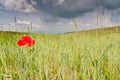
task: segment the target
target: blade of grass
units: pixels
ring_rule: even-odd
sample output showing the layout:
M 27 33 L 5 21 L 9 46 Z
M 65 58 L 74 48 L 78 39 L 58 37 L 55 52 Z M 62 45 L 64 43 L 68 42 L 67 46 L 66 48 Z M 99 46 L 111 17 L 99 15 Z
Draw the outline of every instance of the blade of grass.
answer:
M 105 55 L 106 53 L 107 55 L 107 53 L 112 46 L 112 44 L 108 45 L 104 51 L 101 56 L 98 60 L 97 65 L 99 65 L 103 59 Z

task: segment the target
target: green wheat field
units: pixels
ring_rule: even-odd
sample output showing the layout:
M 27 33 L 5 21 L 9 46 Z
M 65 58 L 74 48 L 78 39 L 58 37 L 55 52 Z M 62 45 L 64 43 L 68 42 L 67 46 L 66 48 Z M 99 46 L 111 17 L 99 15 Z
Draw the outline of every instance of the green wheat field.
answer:
M 109 28 L 92 30 L 88 31 L 76 32 L 65 34 L 47 34 L 27 33 L 7 32 L 1 31 L 0 34 L 0 80 L 120 80 L 120 27 L 117 27 L 113 28 Z M 17 41 L 24 35 L 28 35 L 32 37 L 36 42 L 32 47 L 20 47 L 17 45 Z

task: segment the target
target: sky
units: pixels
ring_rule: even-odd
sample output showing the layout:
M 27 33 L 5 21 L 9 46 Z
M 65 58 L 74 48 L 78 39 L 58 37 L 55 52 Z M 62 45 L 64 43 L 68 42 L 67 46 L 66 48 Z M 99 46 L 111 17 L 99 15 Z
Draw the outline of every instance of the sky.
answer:
M 64 32 L 78 31 L 99 28 L 107 27 L 118 26 L 120 25 L 120 0 L 0 0 L 0 30 L 7 31 L 15 31 L 24 32 L 28 31 L 28 26 L 32 25 L 32 31 L 35 32 L 47 32 L 51 33 L 55 32 L 59 33 Z M 16 23 L 15 21 L 16 18 Z

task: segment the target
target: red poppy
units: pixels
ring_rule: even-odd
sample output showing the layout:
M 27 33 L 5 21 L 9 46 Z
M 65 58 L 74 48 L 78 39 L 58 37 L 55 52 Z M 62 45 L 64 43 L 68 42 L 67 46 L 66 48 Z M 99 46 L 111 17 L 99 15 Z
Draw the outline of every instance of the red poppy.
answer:
M 29 36 L 23 36 L 22 39 L 18 40 L 17 45 L 20 46 L 26 46 L 30 47 L 35 44 L 35 40 L 31 40 L 33 39 Z

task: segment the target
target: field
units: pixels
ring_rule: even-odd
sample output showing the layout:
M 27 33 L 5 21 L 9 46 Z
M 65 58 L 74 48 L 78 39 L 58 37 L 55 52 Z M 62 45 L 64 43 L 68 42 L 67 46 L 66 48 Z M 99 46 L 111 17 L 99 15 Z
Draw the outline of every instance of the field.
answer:
M 120 27 L 116 27 L 118 28 L 105 29 L 89 31 L 78 32 L 66 34 L 40 34 L 24 33 L 4 32 L 0 32 L 0 80 L 120 80 Z M 36 42 L 32 47 L 20 47 L 17 45 L 17 41 L 24 35 L 28 35 L 32 37 Z

